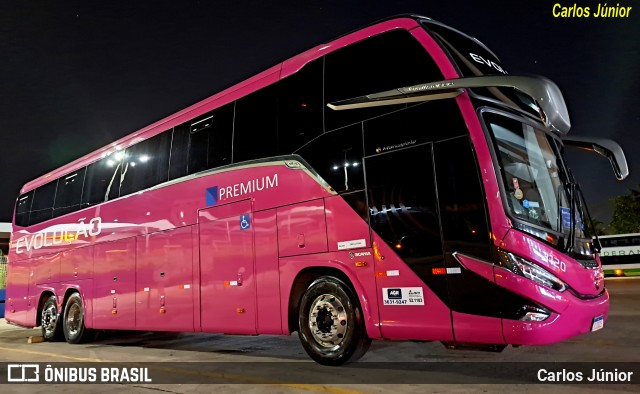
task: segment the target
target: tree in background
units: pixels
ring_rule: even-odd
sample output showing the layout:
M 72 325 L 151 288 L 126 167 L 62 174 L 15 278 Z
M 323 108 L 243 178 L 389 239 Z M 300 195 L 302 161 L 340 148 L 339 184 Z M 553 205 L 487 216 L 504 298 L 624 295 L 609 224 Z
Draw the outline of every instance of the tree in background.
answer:
M 606 235 L 606 233 L 604 229 L 605 226 L 603 222 L 599 220 L 593 219 L 590 221 L 586 221 L 587 231 L 590 236 L 596 235 L 600 236 L 602 235 Z
M 630 190 L 630 194 L 616 197 L 611 200 L 614 208 L 613 219 L 610 225 L 615 231 L 617 234 L 632 233 L 640 233 L 640 185 L 635 189 Z

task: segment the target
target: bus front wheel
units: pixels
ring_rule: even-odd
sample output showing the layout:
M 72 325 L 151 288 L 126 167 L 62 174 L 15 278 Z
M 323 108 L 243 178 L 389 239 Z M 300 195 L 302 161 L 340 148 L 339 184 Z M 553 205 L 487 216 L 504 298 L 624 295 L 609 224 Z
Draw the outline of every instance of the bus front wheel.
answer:
M 86 329 L 84 323 L 84 310 L 81 296 L 77 293 L 74 293 L 69 296 L 64 310 L 63 319 L 63 330 L 66 341 L 71 344 L 76 344 L 84 342 L 88 339 L 90 330 Z
M 367 337 L 362 314 L 357 298 L 351 289 L 341 280 L 332 276 L 324 276 L 317 279 L 309 285 L 300 302 L 299 315 L 299 327 L 298 331 L 301 342 L 305 350 L 311 358 L 320 364 L 334 366 L 343 364 L 349 360 L 355 361 L 365 354 L 372 341 Z

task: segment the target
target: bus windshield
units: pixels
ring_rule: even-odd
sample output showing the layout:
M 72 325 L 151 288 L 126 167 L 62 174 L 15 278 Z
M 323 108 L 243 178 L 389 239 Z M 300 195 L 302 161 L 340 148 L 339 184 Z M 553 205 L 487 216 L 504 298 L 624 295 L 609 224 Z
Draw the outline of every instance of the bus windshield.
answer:
M 547 230 L 581 239 L 585 238 L 583 221 L 585 204 L 580 200 L 579 193 L 569 180 L 566 170 L 562 163 L 557 146 L 551 137 L 540 128 L 506 117 L 493 114 L 485 114 L 485 121 L 495 141 L 497 157 L 501 170 L 507 196 L 507 208 L 512 217 L 530 223 Z M 570 226 L 575 223 L 572 235 Z M 575 196 L 572 209 L 572 195 Z M 572 214 L 576 220 L 571 220 Z

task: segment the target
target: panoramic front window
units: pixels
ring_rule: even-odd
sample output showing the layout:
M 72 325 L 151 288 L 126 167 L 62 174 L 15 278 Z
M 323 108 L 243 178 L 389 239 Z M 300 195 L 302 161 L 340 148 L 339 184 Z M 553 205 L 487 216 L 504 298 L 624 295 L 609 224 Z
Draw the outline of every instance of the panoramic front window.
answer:
M 581 207 L 584 205 L 576 201 L 573 213 L 575 221 L 571 220 L 572 213 L 570 195 L 578 196 L 578 192 L 572 188 L 558 154 L 556 145 L 550 136 L 540 129 L 513 119 L 493 114 L 485 114 L 485 121 L 494 138 L 499 164 L 502 170 L 508 208 L 512 216 L 538 226 L 560 233 L 570 233 L 572 223 L 576 224 L 576 236 L 582 238 L 583 225 Z

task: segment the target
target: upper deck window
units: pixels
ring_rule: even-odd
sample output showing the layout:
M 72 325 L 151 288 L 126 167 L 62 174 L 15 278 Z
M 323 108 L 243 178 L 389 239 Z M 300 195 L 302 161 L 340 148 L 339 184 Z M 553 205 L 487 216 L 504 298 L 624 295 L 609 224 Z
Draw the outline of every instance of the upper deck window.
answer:
M 398 30 L 379 35 L 351 45 L 325 56 L 325 104 L 354 97 L 416 84 L 443 79 L 443 75 L 431 57 L 420 43 L 408 31 Z M 382 107 L 337 111 L 325 107 L 325 131 L 329 131 L 405 107 L 405 104 Z
M 54 207 L 54 212 L 53 217 L 57 217 L 76 210 L 80 208 L 83 187 L 86 170 L 86 167 L 79 170 L 59 178 Z
M 277 85 L 271 85 L 240 99 L 236 103 L 233 142 L 233 163 L 277 155 L 277 132 L 278 123 L 277 102 Z
M 123 159 L 121 165 L 121 176 L 117 181 L 119 184 L 119 195 L 124 196 L 153 186 L 168 180 L 169 156 L 171 137 L 170 133 L 164 132 L 130 147 L 125 150 Z
M 18 226 L 24 227 L 28 226 L 29 219 L 29 215 L 31 210 L 31 206 L 33 199 L 34 190 L 33 190 L 19 196 L 16 203 L 15 214 L 15 224 Z
M 97 204 L 117 198 L 119 195 L 120 170 L 124 159 L 124 151 L 120 150 L 107 156 L 102 159 L 87 166 L 86 175 L 82 198 L 82 206 L 85 207 L 91 205 Z
M 48 183 L 37 188 L 34 194 L 29 221 L 29 225 L 36 224 L 51 218 L 53 214 L 53 208 L 58 180 L 53 181 Z
M 233 123 L 235 104 L 231 103 L 197 118 L 190 122 L 188 148 L 188 172 L 189 174 L 225 165 L 231 164 L 232 156 L 232 145 Z M 172 166 L 177 162 L 173 156 L 176 150 L 172 150 Z
M 294 74 L 285 78 L 278 83 L 278 149 L 280 154 L 289 154 L 324 132 L 323 117 L 324 106 L 323 101 L 323 58 L 311 62 Z

